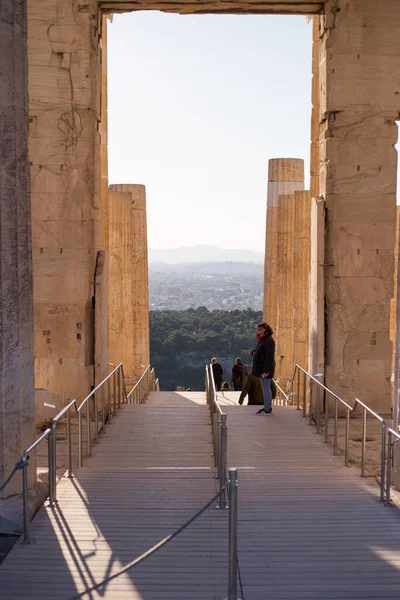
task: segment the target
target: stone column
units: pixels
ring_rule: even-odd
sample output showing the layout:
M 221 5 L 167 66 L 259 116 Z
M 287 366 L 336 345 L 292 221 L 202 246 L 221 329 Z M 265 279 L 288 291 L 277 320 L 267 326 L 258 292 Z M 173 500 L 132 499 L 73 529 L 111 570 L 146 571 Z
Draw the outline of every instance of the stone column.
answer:
M 33 359 L 33 315 L 32 292 L 30 184 L 27 149 L 28 119 L 27 39 L 26 0 L 2 0 L 0 7 L 0 223 L 0 296 L 1 310 L 0 333 L 0 485 L 13 469 L 22 452 L 35 438 Z M 21 475 L 17 474 L 2 494 L 7 495 L 18 493 L 21 488 Z M 33 456 L 28 470 L 31 486 L 35 479 L 35 461 Z
M 280 194 L 291 194 L 296 190 L 300 190 L 304 189 L 304 161 L 301 159 L 281 158 L 269 159 L 268 178 L 267 206 L 265 264 L 264 287 L 264 320 L 268 322 L 275 331 L 277 327 L 277 240 L 278 216 L 278 198 Z
M 127 227 L 124 239 L 124 249 L 119 269 L 122 281 L 116 285 L 122 286 L 122 335 L 119 340 L 122 350 L 122 358 L 127 379 L 129 384 L 134 383 L 140 376 L 144 370 L 141 365 L 147 366 L 150 361 L 149 330 L 148 273 L 147 223 L 146 218 L 146 197 L 145 186 L 132 184 L 119 184 L 109 186 L 109 198 L 110 204 L 117 202 L 129 202 L 129 214 L 127 218 Z M 115 345 L 111 338 L 116 336 L 111 327 L 112 323 L 117 319 L 112 299 L 115 293 L 112 289 L 111 274 L 112 270 L 110 264 L 110 301 L 109 306 L 110 324 L 110 349 Z M 111 223 L 110 225 L 110 241 L 113 235 Z
M 102 80 L 102 55 L 99 40 L 101 35 L 97 1 L 56 0 L 49 2 L 28 0 L 29 114 L 29 152 L 31 160 L 33 265 L 35 321 L 35 386 L 46 388 L 60 396 L 64 402 L 73 397 L 82 398 L 95 382 L 95 338 L 98 347 L 107 341 L 101 339 L 103 326 L 95 333 L 95 324 L 105 320 L 97 318 L 98 311 L 104 312 L 105 283 L 99 273 L 99 252 L 105 250 L 105 237 L 102 233 L 101 179 L 100 143 L 102 118 L 105 118 L 101 100 Z M 106 365 L 97 364 L 96 371 L 104 371 Z
M 276 374 L 281 383 L 286 384 L 291 378 L 293 370 L 294 309 L 293 303 L 294 281 L 293 243 L 294 231 L 294 210 L 295 194 L 279 195 L 278 202 L 278 224 L 277 247 L 277 315 L 276 340 Z
M 390 380 L 392 355 L 389 327 L 390 301 L 393 295 L 397 153 L 394 147 L 398 133 L 395 121 L 400 111 L 400 84 L 399 41 L 400 13 L 398 3 L 393 0 L 374 2 L 367 0 L 328 0 L 325 4 L 325 15 L 320 18 L 321 56 L 319 73 L 321 94 L 320 101 L 320 194 L 324 197 L 327 217 L 326 247 L 324 264 L 326 299 L 326 338 L 325 373 L 327 386 L 351 403 L 356 395 L 374 409 L 384 413 L 390 412 L 391 396 Z
M 293 365 L 297 363 L 304 368 L 308 370 L 308 359 L 309 351 L 308 347 L 309 333 L 309 297 L 310 275 L 310 254 L 311 250 L 310 239 L 311 213 L 311 193 L 307 191 L 294 192 L 294 216 L 293 239 L 293 329 Z

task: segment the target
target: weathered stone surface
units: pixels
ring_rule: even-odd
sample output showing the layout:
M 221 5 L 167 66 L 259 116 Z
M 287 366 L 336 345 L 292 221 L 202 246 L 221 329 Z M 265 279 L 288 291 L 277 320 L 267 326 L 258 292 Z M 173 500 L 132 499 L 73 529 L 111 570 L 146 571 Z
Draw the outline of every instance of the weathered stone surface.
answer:
M 57 395 L 42 388 L 37 388 L 35 391 L 35 419 L 36 427 L 40 427 L 51 422 L 52 420 L 63 407 L 60 399 Z
M 398 56 L 387 52 L 387 44 L 380 45 L 376 41 L 387 35 L 393 40 L 400 25 L 400 13 L 394 0 L 383 0 L 378 4 L 369 0 L 328 0 L 325 5 L 326 17 L 320 19 L 319 33 L 322 41 L 319 64 L 320 96 L 320 194 L 324 196 L 327 213 L 327 229 L 325 262 L 334 266 L 325 267 L 326 313 L 326 384 L 351 403 L 359 391 L 360 381 L 371 382 L 371 371 L 381 373 L 380 393 L 376 394 L 372 385 L 363 384 L 364 393 L 361 399 L 374 408 L 388 413 L 390 406 L 390 367 L 392 356 L 389 327 L 389 312 L 393 289 L 393 256 L 395 237 L 395 205 L 397 156 L 393 146 L 397 139 L 397 128 L 394 121 L 399 111 L 400 62 Z M 366 52 L 369 28 L 373 33 Z M 351 370 L 357 365 L 357 378 Z
M 124 365 L 125 376 L 130 384 L 136 381 L 150 362 L 149 333 L 148 274 L 147 226 L 146 217 L 146 194 L 144 185 L 118 184 L 109 186 L 109 238 L 110 252 L 109 275 L 109 354 L 111 362 L 117 364 L 122 361 Z
M 278 199 L 280 195 L 290 194 L 297 190 L 304 190 L 304 161 L 301 159 L 279 158 L 269 160 L 268 175 L 267 209 L 266 214 L 266 237 L 265 260 L 264 289 L 264 318 L 275 330 L 278 326 L 278 302 L 277 298 L 278 292 L 277 270 L 278 266 Z
M 33 370 L 33 329 L 30 184 L 27 149 L 28 115 L 27 44 L 26 0 L 3 0 L 0 7 L 0 247 L 0 301 L 1 307 L 0 340 L 0 485 L 10 473 L 19 459 L 23 450 L 33 441 L 35 434 L 34 387 Z M 11 495 L 20 491 L 22 477 L 16 475 L 2 494 Z M 35 460 L 33 456 L 29 473 L 30 485 L 35 481 Z
M 107 167 L 96 158 L 100 127 L 104 127 L 105 113 L 99 110 L 101 89 L 96 83 L 101 68 L 103 39 L 100 24 L 105 21 L 97 18 L 97 1 L 93 0 L 84 3 L 71 0 L 37 1 L 28 0 L 29 36 L 29 81 L 30 151 L 33 204 L 32 222 L 33 242 L 33 274 L 34 278 L 36 386 L 45 388 L 57 394 L 63 402 L 75 397 L 80 398 L 107 372 L 107 255 L 107 209 L 100 211 L 101 172 Z
M 310 241 L 311 219 L 311 195 L 309 191 L 299 191 L 294 193 L 294 216 L 293 239 L 293 270 L 292 274 L 293 280 L 293 364 L 298 364 L 308 371 L 309 343 L 309 300 L 310 278 L 310 257 L 311 245 Z

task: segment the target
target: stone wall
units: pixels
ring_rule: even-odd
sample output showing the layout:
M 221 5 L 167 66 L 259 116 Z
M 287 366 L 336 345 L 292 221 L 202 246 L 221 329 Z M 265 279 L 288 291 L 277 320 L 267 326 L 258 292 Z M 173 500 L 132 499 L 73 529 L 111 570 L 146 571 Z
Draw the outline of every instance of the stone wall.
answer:
M 31 164 L 34 297 L 35 315 L 35 387 L 42 387 L 56 393 L 63 401 L 86 394 L 95 379 L 95 326 L 101 322 L 98 311 L 105 312 L 107 285 L 102 278 L 105 263 L 106 237 L 104 233 L 106 209 L 102 210 L 100 145 L 101 137 L 100 125 L 104 111 L 101 105 L 102 59 L 97 4 L 96 0 L 42 0 L 28 0 L 29 98 L 29 152 Z M 97 346 L 107 347 L 104 324 L 96 332 Z M 105 373 L 104 354 L 96 366 L 96 370 Z M 103 168 L 106 163 L 103 150 Z
M 383 412 L 389 412 L 391 401 L 390 381 L 392 356 L 389 327 L 390 303 L 393 293 L 397 153 L 394 146 L 397 140 L 397 127 L 395 122 L 400 110 L 400 63 L 398 59 L 400 48 L 399 30 L 400 14 L 398 1 L 382 0 L 378 3 L 371 0 L 328 0 L 325 6 L 325 16 L 319 19 L 319 33 L 321 44 L 319 75 L 320 87 L 320 195 L 324 196 L 327 221 L 327 230 L 325 250 L 326 340 L 325 369 L 326 385 L 351 402 L 357 395 L 370 406 Z
M 2 0 L 0 7 L 0 223 L 0 301 L 1 309 L 0 336 L 0 485 L 11 472 L 23 451 L 35 438 L 34 384 L 33 371 L 33 309 L 32 286 L 30 184 L 28 158 L 27 24 L 25 0 Z M 13 495 L 21 490 L 21 476 L 17 473 L 2 495 Z M 29 484 L 35 481 L 35 457 L 31 456 L 30 464 L 32 468 L 28 469 Z

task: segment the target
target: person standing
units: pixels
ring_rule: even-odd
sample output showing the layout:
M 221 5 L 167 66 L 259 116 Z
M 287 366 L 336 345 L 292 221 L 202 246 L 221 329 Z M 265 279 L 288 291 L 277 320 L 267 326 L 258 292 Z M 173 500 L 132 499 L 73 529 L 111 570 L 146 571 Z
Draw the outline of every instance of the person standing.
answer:
M 232 376 L 231 380 L 233 384 L 234 391 L 242 391 L 244 385 L 246 381 L 248 375 L 248 371 L 246 367 L 242 362 L 240 357 L 235 359 L 235 363 L 232 369 Z
M 267 323 L 263 322 L 258 325 L 256 335 L 258 342 L 253 354 L 253 361 L 252 374 L 260 378 L 264 399 L 264 408 L 260 409 L 256 414 L 268 414 L 272 412 L 272 401 L 271 380 L 274 376 L 275 366 L 275 342 L 272 336 L 273 332 L 271 327 Z
M 216 391 L 220 391 L 222 382 L 223 370 L 220 364 L 218 363 L 216 358 L 215 357 L 211 359 L 211 362 L 213 374 Z

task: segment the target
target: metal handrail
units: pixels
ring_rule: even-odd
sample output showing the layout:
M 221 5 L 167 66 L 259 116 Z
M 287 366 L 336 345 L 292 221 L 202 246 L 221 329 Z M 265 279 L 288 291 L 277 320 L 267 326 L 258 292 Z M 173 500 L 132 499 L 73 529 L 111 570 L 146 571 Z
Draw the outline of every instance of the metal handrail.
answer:
M 293 376 L 291 382 L 291 395 L 294 399 L 294 392 L 293 394 L 295 379 L 297 373 L 297 391 L 295 395 L 297 396 L 297 410 L 300 410 L 300 401 L 301 373 L 303 373 L 303 384 L 302 399 L 303 417 L 306 417 L 307 393 L 307 386 L 306 382 L 307 376 L 312 382 L 317 384 L 317 396 L 315 404 L 315 419 L 317 434 L 321 434 L 320 421 L 320 407 L 319 390 L 323 389 L 325 393 L 325 443 L 329 443 L 329 421 L 328 398 L 327 394 L 335 400 L 334 415 L 334 455 L 338 455 L 338 403 L 342 404 L 346 410 L 345 443 L 345 466 L 349 468 L 350 415 L 360 406 L 362 410 L 362 434 L 361 477 L 365 477 L 366 442 L 367 424 L 367 412 L 381 423 L 381 465 L 380 488 L 380 501 L 385 502 L 385 473 L 387 426 L 386 421 L 356 397 L 353 407 L 347 402 L 336 394 L 298 364 L 296 364 L 293 372 Z M 309 391 L 309 424 L 313 419 L 313 413 L 311 387 L 310 382 Z
M 221 508 L 227 508 L 226 484 L 227 480 L 227 415 L 222 410 L 217 399 L 217 393 L 213 374 L 212 365 L 206 365 L 205 387 L 206 385 L 206 397 L 210 410 L 210 414 L 212 430 L 214 454 L 214 464 L 217 470 L 217 476 L 219 480 L 220 490 L 220 494 L 218 506 Z
M 393 458 L 393 454 L 392 450 L 395 443 L 396 443 L 400 440 L 400 436 L 398 432 L 394 431 L 392 428 L 388 428 L 388 446 L 386 472 L 386 496 L 385 501 L 388 506 L 390 503 L 391 476 L 391 471 Z M 392 442 L 392 437 L 396 438 Z
M 52 507 L 57 501 L 56 494 L 56 469 L 57 465 L 56 432 L 57 422 L 66 415 L 67 429 L 68 467 L 68 477 L 73 477 L 72 468 L 71 412 L 73 408 L 78 416 L 78 447 L 79 467 L 82 467 L 83 459 L 82 412 L 86 404 L 87 432 L 87 455 L 91 456 L 91 436 L 90 399 L 94 399 L 95 429 L 95 443 L 98 442 L 100 431 L 104 431 L 106 422 L 111 423 L 111 419 L 123 402 L 127 403 L 132 391 L 127 395 L 122 361 L 90 392 L 80 404 L 74 399 L 59 412 L 52 420 L 51 426 L 22 453 L 20 460 L 15 466 L 14 470 L 3 485 L 3 489 L 9 483 L 18 470 L 22 470 L 23 521 L 24 525 L 24 542 L 30 542 L 27 468 L 29 464 L 29 455 L 44 439 L 48 438 L 49 503 Z M 151 371 L 151 376 L 149 376 L 150 364 L 133 389 L 135 389 L 141 380 L 145 381 L 148 387 L 152 381 L 154 388 L 159 380 L 155 378 L 154 368 Z M 98 404 L 97 394 L 101 390 L 102 426 L 99 431 Z M 108 412 L 108 419 L 106 419 L 105 384 L 107 384 L 108 400 L 107 404 Z M 147 397 L 148 390 L 141 384 L 141 389 Z M 113 394 L 111 394 L 111 381 L 113 385 Z M 142 379 L 146 373 L 146 378 Z
M 131 404 L 132 403 L 130 399 L 133 395 L 134 403 L 138 403 L 137 401 L 138 397 L 139 399 L 139 403 L 142 402 L 141 398 L 143 390 L 143 384 L 148 386 L 149 380 L 149 372 L 150 366 L 149 364 L 133 387 L 128 394 L 127 398 Z M 147 394 L 145 391 L 144 398 L 146 398 Z

